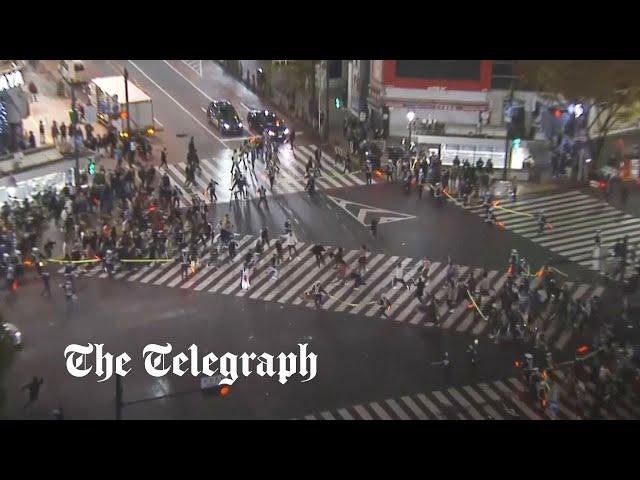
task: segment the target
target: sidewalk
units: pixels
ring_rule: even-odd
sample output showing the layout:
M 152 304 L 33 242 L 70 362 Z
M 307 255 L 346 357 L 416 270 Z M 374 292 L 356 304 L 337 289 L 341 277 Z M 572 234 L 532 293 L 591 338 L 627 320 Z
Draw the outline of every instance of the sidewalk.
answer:
M 58 63 L 50 59 L 49 61 L 39 61 L 38 68 L 36 72 L 31 65 L 27 64 L 22 72 L 27 86 L 32 80 L 38 89 L 37 102 L 30 102 L 30 116 L 23 120 L 23 126 L 25 132 L 33 131 L 36 139 L 36 146 L 48 145 L 53 146 L 51 135 L 51 126 L 54 120 L 60 125 L 63 121 L 66 125 L 70 123 L 69 111 L 71 110 L 71 104 L 70 99 L 58 96 L 57 85 L 57 78 L 51 70 L 51 63 Z M 42 120 L 45 126 L 45 144 L 40 143 L 39 128 L 39 121 Z

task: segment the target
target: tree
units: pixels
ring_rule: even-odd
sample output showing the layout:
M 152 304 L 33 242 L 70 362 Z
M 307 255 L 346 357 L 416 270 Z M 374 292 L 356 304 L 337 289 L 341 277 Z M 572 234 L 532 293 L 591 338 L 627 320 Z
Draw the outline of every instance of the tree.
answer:
M 617 126 L 623 125 L 640 117 L 640 61 L 632 60 L 526 60 L 517 62 L 516 67 L 524 86 L 542 92 L 541 96 L 550 100 L 583 104 L 588 115 L 586 131 L 594 161 L 597 161 L 602 153 L 605 137 Z

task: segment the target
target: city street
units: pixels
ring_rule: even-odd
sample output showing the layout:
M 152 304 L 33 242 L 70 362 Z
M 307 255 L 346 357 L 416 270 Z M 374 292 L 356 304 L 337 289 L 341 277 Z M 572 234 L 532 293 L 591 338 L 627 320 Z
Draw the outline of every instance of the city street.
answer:
M 270 189 L 266 166 L 259 160 L 252 176 L 247 167 L 248 199 L 233 198 L 232 155 L 251 135 L 225 136 L 207 120 L 206 109 L 211 100 L 229 99 L 245 124 L 248 109 L 265 105 L 256 95 L 210 60 L 194 63 L 175 60 L 84 61 L 92 77 L 121 74 L 126 67 L 132 81 L 153 98 L 153 114 L 161 129 L 153 143 L 155 167 L 179 190 L 183 207 L 210 200 L 206 192 L 210 179 L 216 180 L 218 201 L 209 207 L 209 219 L 214 225 L 229 213 L 238 245 L 236 257 L 227 263 L 202 265 L 182 278 L 180 261 L 134 265 L 108 276 L 100 262 L 84 266 L 75 280 L 78 300 L 68 311 L 63 294 L 64 267 L 50 262 L 52 299 L 42 297 L 42 283 L 31 268 L 13 294 L 4 289 L 4 320 L 16 324 L 22 332 L 24 347 L 13 353 L 0 388 L 0 418 L 45 419 L 57 408 L 63 408 L 67 419 L 115 419 L 115 379 L 99 383 L 96 377 L 74 378 L 68 374 L 63 353 L 68 344 L 99 344 L 115 355 L 126 351 L 132 358 L 132 371 L 123 379 L 124 419 L 548 419 L 553 417 L 525 400 L 521 374 L 513 365 L 528 349 L 515 342 L 494 342 L 488 322 L 465 295 L 451 307 L 445 302 L 449 260 L 460 267 L 460 277 L 481 278 L 484 270 L 495 292 L 507 282 L 510 252 L 515 248 L 534 273 L 549 261 L 561 272 L 570 296 L 579 301 L 601 297 L 606 314 L 618 315 L 621 308 L 620 283 L 608 281 L 591 267 L 594 230 L 603 229 L 602 246 L 610 248 L 620 236 L 629 235 L 632 245 L 640 236 L 639 213 L 610 206 L 590 190 L 561 187 L 501 202 L 497 216 L 503 227 L 485 223 L 484 206 L 468 206 L 445 196 L 436 199 L 427 188 L 420 199 L 414 186 L 408 194 L 399 182 L 387 182 L 383 175 L 374 175 L 370 186 L 363 171 L 345 172 L 341 163 L 311 128 L 282 116 L 297 133 L 294 150 L 288 142 L 279 146 L 280 173 Z M 171 344 L 177 353 L 194 344 L 204 353 L 289 353 L 305 342 L 318 357 L 318 377 L 303 384 L 295 377 L 283 386 L 276 378 L 240 377 L 224 399 L 200 390 L 199 377 L 169 375 L 156 379 L 145 373 L 142 350 L 148 343 Z M 573 361 L 577 347 L 590 341 L 591 330 L 577 331 L 545 304 L 539 322 L 555 362 Z M 345 261 L 355 263 L 362 245 L 369 251 L 363 287 L 339 284 L 331 261 L 318 265 L 311 249 L 317 243 L 329 249 L 344 248 Z M 413 290 L 392 285 L 398 263 L 412 279 L 418 276 L 424 257 L 431 261 L 426 290 L 438 299 L 439 328 L 427 321 Z M 288 219 L 298 240 L 297 253 L 282 263 L 277 280 L 272 278 L 267 265 Z M 254 246 L 266 226 L 272 241 L 266 246 L 247 290 L 241 288 L 240 275 L 245 253 Z M 602 407 L 603 419 L 639 419 L 640 407 L 626 400 Z M 322 149 L 322 171 L 312 195 L 305 191 L 305 166 L 319 145 Z M 202 169 L 192 187 L 187 186 L 187 145 L 192 136 Z M 44 379 L 38 400 L 25 409 L 28 393 L 20 389 L 35 375 Z M 572 392 L 561 398 L 559 419 L 578 419 Z M 305 294 L 318 282 L 327 291 L 319 309 Z M 543 208 L 552 227 L 540 234 L 535 216 Z M 381 316 L 377 302 L 384 292 L 390 299 L 387 318 Z M 472 365 L 467 349 L 477 338 L 479 361 Z M 562 385 L 569 375 L 570 368 L 553 372 L 552 380 Z M 159 152 L 166 145 L 169 166 L 159 167 Z M 258 188 L 267 187 L 266 203 L 259 204 Z M 376 237 L 369 231 L 372 218 L 380 221 Z M 543 282 L 528 272 L 534 288 Z M 594 387 L 589 383 L 589 403 L 594 403 Z M 446 351 L 452 365 L 440 364 Z M 534 352 L 537 359 L 544 359 L 542 350 Z M 54 257 L 60 258 L 61 241 Z

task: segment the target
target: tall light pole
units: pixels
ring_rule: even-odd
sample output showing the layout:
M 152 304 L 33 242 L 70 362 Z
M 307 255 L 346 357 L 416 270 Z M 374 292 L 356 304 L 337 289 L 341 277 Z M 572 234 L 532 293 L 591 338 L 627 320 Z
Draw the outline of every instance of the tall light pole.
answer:
M 505 151 L 503 171 L 502 179 L 505 181 L 507 180 L 507 173 L 508 165 L 510 157 L 510 128 L 512 117 L 512 109 L 514 89 L 513 81 L 511 81 L 510 95 L 508 102 L 508 112 L 505 116 L 506 131 L 505 136 Z
M 128 71 L 125 67 L 124 71 L 125 91 L 126 114 L 127 126 L 127 131 L 128 137 L 126 138 L 130 138 L 131 134 L 130 124 L 129 105 L 129 96 L 128 83 L 129 76 Z
M 415 112 L 411 111 L 409 111 L 406 116 L 408 121 L 408 127 L 409 133 L 408 144 L 409 148 L 411 147 L 412 137 L 412 133 L 413 123 L 415 119 Z
M 80 175 L 79 160 L 79 151 L 78 142 L 76 141 L 78 126 L 78 114 L 76 106 L 75 83 L 71 81 L 65 79 L 68 86 L 70 90 L 72 105 L 72 119 L 73 130 L 74 134 L 72 139 L 74 146 L 75 168 L 75 182 L 76 192 L 80 189 L 79 179 Z

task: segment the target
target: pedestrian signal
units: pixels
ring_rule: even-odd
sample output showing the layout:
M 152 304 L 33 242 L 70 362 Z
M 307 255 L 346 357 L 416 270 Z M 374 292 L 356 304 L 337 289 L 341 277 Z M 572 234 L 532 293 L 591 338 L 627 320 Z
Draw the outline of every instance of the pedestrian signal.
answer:
M 342 102 L 341 98 L 337 97 L 335 99 L 335 105 L 336 109 L 340 109 L 341 108 L 343 103 Z
M 88 173 L 93 176 L 95 173 L 95 162 L 94 160 L 90 160 L 88 166 Z
M 73 124 L 77 123 L 78 116 L 77 111 L 73 110 L 70 110 L 69 113 L 70 122 Z
M 514 138 L 512 144 L 513 148 L 519 148 L 521 144 L 521 139 L 519 138 Z

